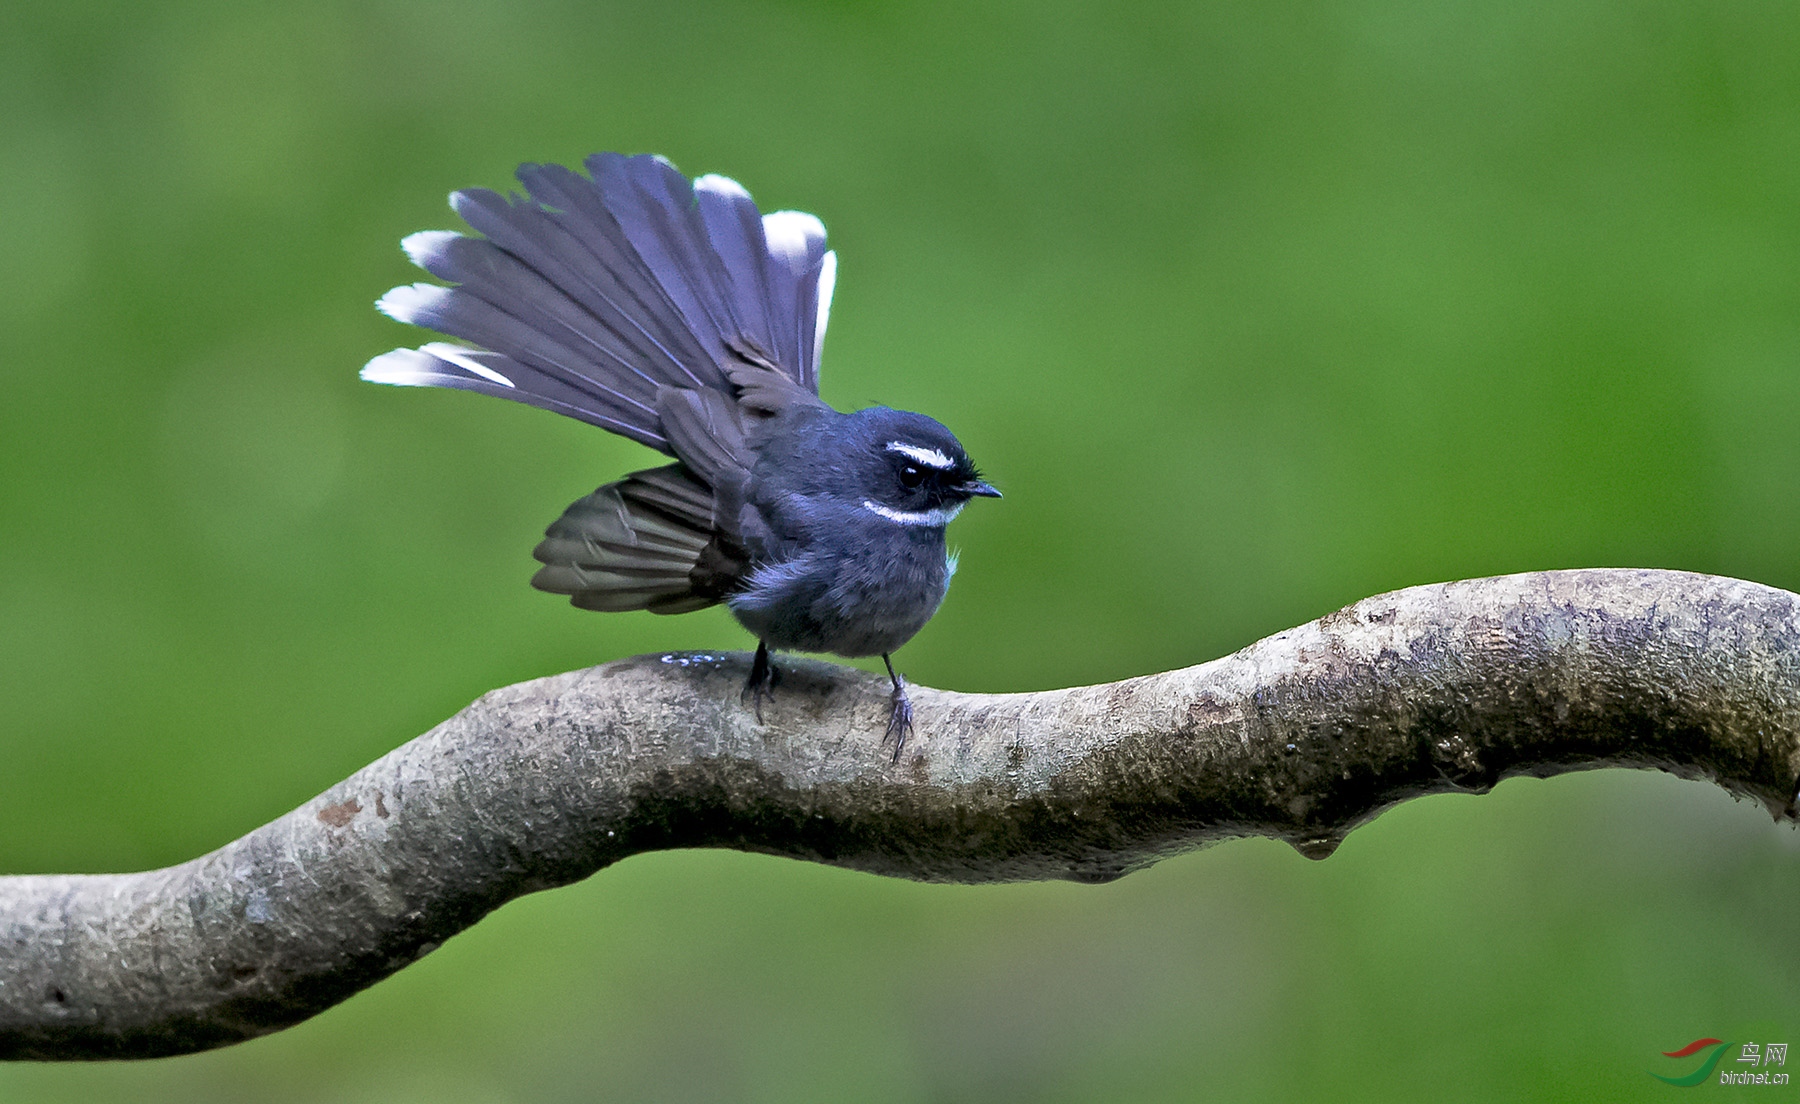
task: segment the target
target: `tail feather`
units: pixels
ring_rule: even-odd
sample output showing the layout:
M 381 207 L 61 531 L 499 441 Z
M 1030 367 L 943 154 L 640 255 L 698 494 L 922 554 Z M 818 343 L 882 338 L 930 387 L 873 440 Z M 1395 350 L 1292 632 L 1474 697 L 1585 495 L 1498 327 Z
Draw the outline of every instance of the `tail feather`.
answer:
M 427 327 L 496 349 L 502 359 L 488 361 L 490 367 L 513 386 L 504 396 L 529 403 L 532 396 L 545 398 L 596 417 L 583 419 L 603 425 L 620 424 L 624 434 L 666 450 L 666 436 L 660 432 L 654 408 L 654 389 L 648 391 L 649 403 L 602 382 L 603 370 L 590 359 L 522 319 L 470 293 L 425 283 L 392 288 L 377 304 L 380 310 L 397 320 Z
M 737 330 L 715 278 L 724 262 L 708 240 L 705 225 L 698 213 L 698 195 L 690 182 L 664 158 L 652 156 L 627 157 L 613 152 L 591 155 L 586 163 L 603 203 L 670 298 L 677 305 L 689 329 L 720 368 L 730 359 L 722 337 Z
M 654 415 L 653 403 L 644 401 L 661 382 L 639 368 L 645 352 L 622 341 L 609 326 L 593 326 L 596 316 L 592 308 L 567 293 L 564 288 L 512 254 L 488 241 L 439 230 L 411 234 L 402 245 L 415 264 L 439 278 L 458 282 L 457 292 L 435 296 L 435 313 L 420 316 L 425 322 L 472 327 L 484 324 L 491 335 L 499 324 L 488 312 L 472 304 L 460 312 L 452 305 L 463 296 L 473 296 L 494 311 L 529 328 L 525 335 L 500 330 L 497 339 L 531 341 L 539 335 L 571 353 L 560 365 L 570 382 L 599 399 L 640 415 Z M 445 330 L 455 336 L 481 341 L 474 333 Z M 533 364 L 536 360 L 528 353 L 516 356 Z
M 593 424 L 663 451 L 669 451 L 668 441 L 661 434 L 598 412 L 591 397 L 555 378 L 494 353 L 443 343 L 430 343 L 418 349 L 396 349 L 372 359 L 359 374 L 365 381 L 398 386 L 429 386 L 465 390 L 518 401 Z
M 563 166 L 527 164 L 518 169 L 518 177 L 530 193 L 531 201 L 511 204 L 518 226 L 534 228 L 540 214 L 583 248 L 587 262 L 578 256 L 570 263 L 614 301 L 617 306 L 670 363 L 673 373 L 667 382 L 679 386 L 718 389 L 721 380 L 711 355 L 699 342 L 676 303 L 631 244 L 620 224 L 604 203 L 595 182 Z M 477 230 L 489 232 L 471 221 Z
M 704 371 L 708 356 L 683 326 L 665 324 L 675 309 L 612 219 L 596 200 L 592 210 L 570 213 L 556 208 L 572 200 L 563 176 L 592 192 L 589 182 L 559 166 L 521 166 L 520 177 L 534 194 L 532 200 L 476 188 L 452 193 L 451 206 L 491 244 L 525 263 L 599 320 L 607 331 L 634 354 L 626 363 L 648 383 L 717 388 L 718 374 Z
M 818 359 L 836 267 L 821 224 L 812 216 L 786 211 L 762 216 L 744 188 L 718 175 L 690 182 L 662 157 L 597 154 L 586 161 L 591 179 L 560 166 L 522 165 L 517 175 L 529 195 L 506 197 L 479 188 L 453 194 L 452 206 L 481 238 L 440 231 L 412 235 L 404 244 L 414 262 L 453 287 L 419 284 L 393 289 L 377 305 L 394 318 L 475 343 L 479 350 L 439 344 L 379 356 L 364 370 L 364 379 L 393 384 L 452 387 L 513 399 L 588 421 L 692 463 L 705 479 L 724 467 L 745 467 L 742 426 L 710 419 L 726 436 L 694 450 L 667 424 L 666 391 L 715 392 L 733 401 L 746 390 L 739 382 L 746 348 L 757 351 L 753 362 L 785 378 L 783 387 L 756 387 L 759 415 L 771 401 L 816 401 Z
M 731 319 L 721 330 L 723 338 L 739 337 L 762 349 L 777 350 L 773 320 L 791 312 L 791 306 L 784 311 L 784 300 L 791 305 L 791 281 L 773 282 L 762 216 L 746 191 L 736 182 L 716 174 L 697 178 L 693 185 L 694 205 L 707 237 L 722 265 L 708 273 L 718 284 L 717 292 Z
M 763 218 L 764 236 L 768 246 L 768 262 L 774 270 L 769 282 L 773 290 L 775 342 L 770 346 L 779 363 L 799 366 L 794 381 L 815 395 L 818 390 L 817 369 L 835 280 L 836 256 L 825 249 L 826 236 L 823 224 L 814 215 L 793 211 L 777 211 Z

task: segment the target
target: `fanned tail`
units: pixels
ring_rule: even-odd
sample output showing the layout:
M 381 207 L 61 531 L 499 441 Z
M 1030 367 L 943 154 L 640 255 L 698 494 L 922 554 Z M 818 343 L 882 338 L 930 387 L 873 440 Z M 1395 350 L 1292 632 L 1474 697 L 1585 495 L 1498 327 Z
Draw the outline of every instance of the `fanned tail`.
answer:
M 377 305 L 391 317 L 476 344 L 479 349 L 439 342 L 380 355 L 363 368 L 363 378 L 379 383 L 457 388 L 507 398 L 578 418 L 686 460 L 679 442 L 663 423 L 662 389 L 716 391 L 735 398 L 746 363 L 784 376 L 796 398 L 816 395 L 818 362 L 835 275 L 835 255 L 826 250 L 824 227 L 813 216 L 787 210 L 762 216 L 743 187 L 721 176 L 704 176 L 691 183 L 661 157 L 597 154 L 586 161 L 592 179 L 562 167 L 527 164 L 517 172 L 528 196 L 471 190 L 454 193 L 450 204 L 481 237 L 436 230 L 411 235 L 403 245 L 415 264 L 454 286 L 418 284 L 394 288 Z

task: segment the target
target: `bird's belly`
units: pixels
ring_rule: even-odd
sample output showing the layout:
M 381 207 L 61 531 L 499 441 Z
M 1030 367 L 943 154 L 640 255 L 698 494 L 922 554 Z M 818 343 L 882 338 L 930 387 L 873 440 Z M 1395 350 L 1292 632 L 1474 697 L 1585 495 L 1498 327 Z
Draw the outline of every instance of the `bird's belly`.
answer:
M 756 570 L 745 590 L 727 601 L 738 621 L 772 648 L 862 657 L 891 653 L 917 633 L 936 611 L 946 593 L 949 571 L 942 536 L 934 545 L 924 541 L 883 549 L 881 555 L 828 557 L 815 553 Z

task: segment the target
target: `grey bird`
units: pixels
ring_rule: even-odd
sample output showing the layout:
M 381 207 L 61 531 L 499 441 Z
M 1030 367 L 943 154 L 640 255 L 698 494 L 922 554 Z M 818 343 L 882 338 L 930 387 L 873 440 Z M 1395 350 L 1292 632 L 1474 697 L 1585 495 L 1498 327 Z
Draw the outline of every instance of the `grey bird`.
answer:
M 972 497 L 999 497 L 947 428 L 925 415 L 878 407 L 841 414 L 818 398 L 818 366 L 837 261 L 818 218 L 791 210 L 762 215 L 742 186 L 716 174 L 689 180 L 662 157 L 603 153 L 587 158 L 588 177 L 562 166 L 525 164 L 517 171 L 525 196 L 474 189 L 452 193 L 450 205 L 481 237 L 440 230 L 412 234 L 402 244 L 414 263 L 453 287 L 422 283 L 393 288 L 376 305 L 390 316 L 473 344 L 436 342 L 375 357 L 360 374 L 372 383 L 464 389 L 553 410 L 643 443 L 677 460 L 606 484 L 569 506 L 533 553 L 543 565 L 531 583 L 588 610 L 683 613 L 723 602 L 760 643 L 743 694 L 760 715 L 777 678 L 770 649 L 883 657 L 893 687 L 887 730 L 896 763 L 913 726 L 912 708 L 890 655 L 915 635 L 938 609 L 956 565 L 946 548 L 945 527 Z

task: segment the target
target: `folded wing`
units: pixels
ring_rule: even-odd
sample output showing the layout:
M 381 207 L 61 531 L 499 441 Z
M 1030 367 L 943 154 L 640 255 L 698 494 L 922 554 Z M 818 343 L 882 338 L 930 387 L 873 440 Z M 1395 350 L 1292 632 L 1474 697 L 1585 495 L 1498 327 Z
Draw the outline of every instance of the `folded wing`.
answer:
M 736 590 L 749 569 L 748 558 L 729 536 L 711 531 L 713 495 L 680 464 L 639 472 L 600 488 L 572 504 L 548 530 L 533 554 L 543 565 L 531 581 L 538 589 L 571 596 L 572 603 L 580 608 L 605 611 L 645 609 L 664 614 L 687 612 L 715 604 Z

